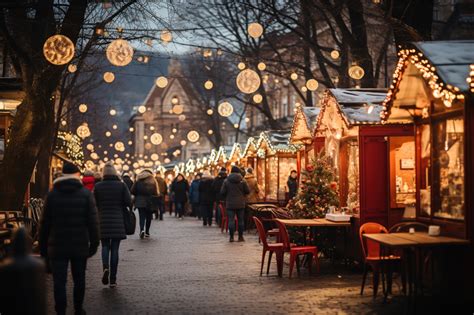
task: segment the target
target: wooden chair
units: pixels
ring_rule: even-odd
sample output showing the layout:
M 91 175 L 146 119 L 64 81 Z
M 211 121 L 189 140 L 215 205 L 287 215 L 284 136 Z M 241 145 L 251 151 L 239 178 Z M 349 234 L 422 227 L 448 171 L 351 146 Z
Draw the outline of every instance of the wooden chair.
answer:
M 266 254 L 269 251 L 269 256 L 267 268 L 267 275 L 269 274 L 269 270 L 273 253 L 276 253 L 279 276 L 281 276 L 281 267 L 283 263 L 282 258 L 283 258 L 284 244 L 282 243 L 267 243 L 267 236 L 262 222 L 258 218 L 254 216 L 253 219 L 256 227 L 259 234 L 260 239 L 263 245 L 260 276 L 262 276 L 263 268 L 265 260 Z
M 410 228 L 414 228 L 416 232 L 428 232 L 428 225 L 427 225 L 423 223 L 414 221 L 409 221 L 411 222 L 402 222 L 394 225 L 390 228 L 389 233 L 409 232 Z
M 363 253 L 364 257 L 364 267 L 363 276 L 360 295 L 363 295 L 364 288 L 368 271 L 367 264 L 372 269 L 373 275 L 373 297 L 375 298 L 377 294 L 379 282 L 380 268 L 380 264 L 382 260 L 386 263 L 391 263 L 396 261 L 400 261 L 400 257 L 391 255 L 383 257 L 380 257 L 380 244 L 374 241 L 367 239 L 363 237 L 364 234 L 383 233 L 388 233 L 387 229 L 382 225 L 378 223 L 370 222 L 362 225 L 359 230 L 359 235 Z M 391 289 L 391 275 L 388 275 L 387 281 L 388 287 L 389 293 Z
M 298 255 L 309 255 L 309 272 L 311 273 L 312 262 L 314 258 L 317 269 L 318 274 L 319 272 L 319 267 L 318 250 L 316 246 L 298 246 L 291 243 L 289 239 L 289 235 L 286 226 L 281 222 L 277 220 L 276 221 L 280 231 L 280 238 L 284 246 L 285 253 L 289 251 L 290 255 L 289 278 L 291 278 L 293 269 L 296 261 L 297 263 L 297 270 L 299 276 L 299 268 Z

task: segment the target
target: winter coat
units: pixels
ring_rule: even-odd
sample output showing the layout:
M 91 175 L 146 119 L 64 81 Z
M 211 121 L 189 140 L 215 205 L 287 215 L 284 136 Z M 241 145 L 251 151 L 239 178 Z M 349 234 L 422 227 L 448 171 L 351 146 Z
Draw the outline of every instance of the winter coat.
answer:
M 202 205 L 208 205 L 213 203 L 214 201 L 215 196 L 213 190 L 213 178 L 210 176 L 203 176 L 200 182 L 199 187 L 199 204 Z
M 229 209 L 244 209 L 246 206 L 246 195 L 250 194 L 249 186 L 240 173 L 231 173 L 226 179 L 223 184 L 221 191 L 221 195 L 225 196 L 226 208 Z
M 41 220 L 39 238 L 40 252 L 43 257 L 56 258 L 89 257 L 95 253 L 99 244 L 99 228 L 97 210 L 94 198 L 91 192 L 84 187 L 80 179 L 72 175 L 65 175 L 55 180 L 53 184 L 53 189 L 48 193 L 44 207 L 43 215 Z
M 188 199 L 187 194 L 189 190 L 189 186 L 188 182 L 184 179 L 180 181 L 177 181 L 177 180 L 172 183 L 171 190 L 174 195 L 174 202 L 186 203 Z
M 128 176 L 123 176 L 122 179 L 123 181 L 126 185 L 129 190 L 130 192 L 133 185 L 133 180 Z
M 82 182 L 85 188 L 86 188 L 90 191 L 93 191 L 95 183 L 95 178 L 92 176 L 85 176 L 82 178 Z
M 289 199 L 291 199 L 296 196 L 297 192 L 298 186 L 297 178 L 292 178 L 291 175 L 288 179 L 287 184 L 289 192 Z
M 259 189 L 257 180 L 253 174 L 249 173 L 247 173 L 245 177 L 245 181 L 247 182 L 249 189 L 250 193 L 247 196 L 247 202 L 250 203 L 254 203 L 258 202 L 258 196 L 260 189 Z
M 189 195 L 190 203 L 194 204 L 198 204 L 200 199 L 199 198 L 200 191 L 199 188 L 200 184 L 200 180 L 196 179 L 194 180 L 193 180 L 190 186 Z
M 224 182 L 227 177 L 227 176 L 226 172 L 220 172 L 216 178 L 213 181 L 212 187 L 214 196 L 216 201 L 224 201 L 225 197 L 221 195 L 221 189 Z
M 137 176 L 137 180 L 132 187 L 131 192 L 135 197 L 135 202 L 134 200 L 135 207 L 140 208 L 148 208 L 151 206 L 151 202 L 152 196 L 158 196 L 158 187 L 153 175 L 151 173 L 144 171 Z
M 126 235 L 124 223 L 124 209 L 127 207 L 131 208 L 131 196 L 128 188 L 124 182 L 122 182 L 118 176 L 106 175 L 101 182 L 96 185 L 94 193 L 99 215 L 100 231 L 100 235 L 101 239 L 125 239 Z
M 167 186 L 165 180 L 160 176 L 156 176 L 155 179 L 158 185 L 158 188 L 161 196 L 163 196 L 167 195 Z

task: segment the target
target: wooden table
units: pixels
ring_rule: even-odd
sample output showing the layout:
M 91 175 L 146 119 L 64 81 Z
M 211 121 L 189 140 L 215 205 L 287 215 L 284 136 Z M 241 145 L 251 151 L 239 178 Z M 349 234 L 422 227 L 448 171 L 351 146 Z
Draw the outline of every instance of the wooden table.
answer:
M 392 233 L 388 234 L 384 233 L 370 234 L 363 234 L 364 237 L 380 244 L 380 257 L 386 257 L 385 248 L 402 249 L 404 253 L 403 257 L 406 268 L 409 272 L 409 296 L 413 296 L 414 301 L 417 294 L 418 290 L 422 283 L 422 277 L 421 279 L 423 263 L 420 260 L 420 253 L 421 249 L 450 246 L 462 246 L 469 245 L 469 240 L 456 238 L 445 236 L 431 236 L 423 232 L 407 233 Z M 385 289 L 385 270 L 387 266 L 382 266 L 382 285 L 384 296 L 385 301 L 389 291 Z

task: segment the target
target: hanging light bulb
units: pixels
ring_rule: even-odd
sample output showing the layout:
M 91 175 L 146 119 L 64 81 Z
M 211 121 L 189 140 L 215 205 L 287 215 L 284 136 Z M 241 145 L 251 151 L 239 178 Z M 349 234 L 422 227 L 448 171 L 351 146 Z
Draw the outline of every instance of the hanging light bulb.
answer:
M 332 50 L 330 54 L 331 58 L 335 60 L 339 58 L 340 56 L 340 54 L 338 50 Z
M 212 109 L 208 109 L 207 111 L 207 115 L 211 116 L 212 114 L 213 116 L 213 110 Z
M 117 113 L 115 109 L 111 109 L 109 112 L 109 113 L 111 116 L 115 116 Z
M 158 86 L 160 88 L 165 88 L 168 84 L 168 79 L 166 78 L 167 77 L 161 76 L 157 78 L 155 82 L 156 86 Z
M 146 112 L 146 107 L 143 105 L 142 105 L 138 107 L 138 112 L 142 114 Z
M 239 70 L 241 70 L 245 69 L 246 66 L 245 63 L 241 62 L 239 62 L 237 66 Z
M 107 136 L 105 137 L 110 137 L 111 136 L 111 132 L 110 131 L 106 131 L 105 135 Z
M 310 79 L 306 82 L 306 86 L 308 90 L 313 91 L 314 91 L 318 88 L 319 84 L 317 80 L 313 79 Z
M 247 29 L 250 36 L 250 37 L 254 38 L 258 38 L 262 35 L 264 31 L 263 27 L 260 23 L 256 22 L 255 22 L 248 24 L 248 29 Z
M 264 71 L 266 68 L 266 64 L 262 62 L 258 63 L 257 67 L 260 71 Z
M 110 72 L 105 72 L 103 76 L 104 81 L 107 83 L 111 83 L 115 80 L 115 76 L 114 73 Z
M 213 88 L 213 82 L 211 80 L 207 80 L 204 84 L 205 89 L 209 90 Z
M 86 104 L 80 104 L 79 107 L 79 111 L 82 113 L 88 112 L 87 111 L 88 108 Z
M 261 94 L 255 94 L 253 97 L 253 101 L 258 104 L 262 102 L 263 98 Z
M 71 73 L 75 73 L 77 70 L 77 66 L 74 64 L 69 64 L 68 67 L 68 71 Z
M 298 78 L 298 74 L 294 72 L 292 74 L 291 72 L 290 78 L 293 80 L 297 80 Z
M 221 116 L 226 117 L 227 117 L 231 116 L 234 110 L 232 104 L 231 104 L 228 102 L 222 102 L 218 107 L 218 112 Z

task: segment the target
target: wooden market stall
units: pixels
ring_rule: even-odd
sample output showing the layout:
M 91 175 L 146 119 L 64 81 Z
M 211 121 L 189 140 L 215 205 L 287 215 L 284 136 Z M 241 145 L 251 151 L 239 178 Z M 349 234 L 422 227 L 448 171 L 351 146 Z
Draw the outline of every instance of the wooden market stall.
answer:
M 245 159 L 242 155 L 243 149 L 242 150 L 242 145 L 239 143 L 234 143 L 228 155 L 227 163 L 228 161 L 229 166 L 237 165 L 241 166 L 246 167 Z
M 384 108 L 381 115 L 385 122 L 409 122 L 414 124 L 415 130 L 416 157 L 415 161 L 416 173 L 416 220 L 427 224 L 440 226 L 441 234 L 470 240 L 470 247 L 454 258 L 452 264 L 445 266 L 442 273 L 449 273 L 448 279 L 458 283 L 445 284 L 446 292 L 456 296 L 457 302 L 467 298 L 472 302 L 474 294 L 474 272 L 472 268 L 474 261 L 474 195 L 472 194 L 474 182 L 474 102 L 473 98 L 474 86 L 474 41 L 425 42 L 415 43 L 399 52 L 399 60 L 395 71 L 392 85 L 383 104 Z
M 409 124 L 382 124 L 380 114 L 386 94 L 386 90 L 366 89 L 331 89 L 326 92 L 317 125 L 317 132 L 325 135 L 325 154 L 330 157 L 339 179 L 340 203 L 341 207 L 347 207 L 354 214 L 355 230 L 365 222 L 377 222 L 387 227 L 399 222 L 406 211 L 413 207 L 415 200 L 415 175 L 414 164 L 415 150 L 413 138 L 413 127 Z
M 314 134 L 318 116 L 320 112 L 320 107 L 308 107 L 296 106 L 290 138 L 290 143 L 296 145 L 300 145 L 300 149 L 297 153 L 297 168 L 298 176 L 300 176 L 301 171 L 315 156 L 317 154 L 323 150 L 324 146 L 324 136 Z
M 257 141 L 258 140 L 253 137 L 249 137 L 246 144 L 243 148 L 241 155 L 242 164 L 246 167 L 250 167 L 256 170 L 257 166 Z
M 257 152 L 257 170 L 256 168 L 257 181 L 265 193 L 265 201 L 272 202 L 286 202 L 286 183 L 291 170 L 296 170 L 297 166 L 297 153 L 301 147 L 289 143 L 290 131 L 266 131 L 261 133 L 256 146 Z

